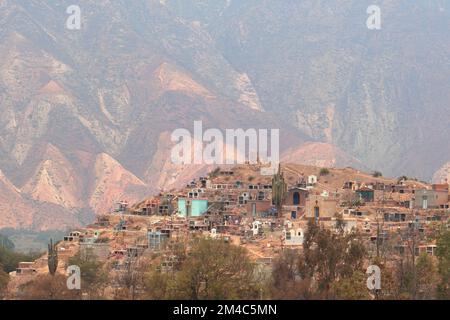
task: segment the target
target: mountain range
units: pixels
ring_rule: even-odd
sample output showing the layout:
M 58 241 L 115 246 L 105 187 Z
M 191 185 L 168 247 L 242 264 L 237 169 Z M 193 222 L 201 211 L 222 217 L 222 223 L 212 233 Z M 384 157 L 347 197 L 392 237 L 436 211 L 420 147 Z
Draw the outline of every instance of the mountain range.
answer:
M 345 166 L 382 171 L 386 175 L 406 175 L 426 180 L 445 180 L 450 169 L 450 33 L 450 6 L 447 1 L 435 0 L 414 2 L 403 0 L 376 1 L 381 8 L 382 30 L 369 30 L 366 25 L 368 1 L 319 0 L 212 0 L 89 0 L 77 1 L 81 11 L 81 30 L 71 30 L 66 27 L 67 8 L 75 3 L 71 0 L 0 0 L 0 182 L 0 228 L 7 227 L 38 230 L 50 230 L 86 224 L 97 214 L 109 211 L 117 200 L 137 201 L 149 194 L 175 188 L 212 168 L 206 165 L 174 165 L 170 159 L 172 131 L 180 127 L 192 131 L 194 121 L 201 120 L 207 128 L 280 128 L 282 161 L 325 166 Z

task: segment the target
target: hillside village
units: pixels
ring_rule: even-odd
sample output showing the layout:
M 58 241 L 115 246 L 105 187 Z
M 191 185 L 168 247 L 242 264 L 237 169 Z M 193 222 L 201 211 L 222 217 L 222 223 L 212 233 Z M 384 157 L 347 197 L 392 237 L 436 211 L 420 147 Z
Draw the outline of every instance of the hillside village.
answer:
M 172 248 L 178 243 L 186 243 L 193 238 L 212 238 L 243 247 L 247 250 L 252 261 L 262 269 L 270 273 L 275 258 L 286 249 L 302 250 L 308 223 L 313 222 L 335 232 L 341 231 L 345 233 L 358 232 L 370 257 L 381 257 L 388 264 L 412 251 L 417 257 L 423 253 L 433 257 L 436 253 L 435 231 L 441 228 L 448 228 L 450 213 L 449 183 L 431 185 L 404 177 L 393 179 L 382 177 L 380 173 L 367 174 L 351 168 L 332 168 L 328 169 L 302 165 L 282 164 L 274 176 L 260 175 L 261 165 L 244 165 L 223 169 L 218 168 L 207 175 L 193 180 L 182 189 L 162 193 L 135 204 L 119 201 L 113 211 L 98 216 L 96 222 L 84 228 L 71 231 L 56 245 L 58 257 L 58 273 L 65 274 L 69 258 L 80 252 L 90 251 L 109 266 L 112 275 L 126 271 L 130 264 L 142 257 L 148 257 L 156 269 L 163 272 L 170 271 L 178 260 Z M 19 286 L 39 275 L 48 273 L 47 254 L 32 262 L 21 262 L 17 270 L 11 273 L 10 291 L 13 296 Z M 154 253 L 160 254 L 156 260 Z

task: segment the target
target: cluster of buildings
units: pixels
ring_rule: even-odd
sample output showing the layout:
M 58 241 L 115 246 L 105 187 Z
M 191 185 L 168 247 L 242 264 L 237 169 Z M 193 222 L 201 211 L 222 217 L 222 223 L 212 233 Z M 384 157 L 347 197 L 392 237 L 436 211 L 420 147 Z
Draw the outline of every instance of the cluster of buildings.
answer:
M 358 231 L 366 237 L 368 246 L 374 245 L 378 246 L 390 240 L 395 248 L 404 246 L 404 237 L 397 236 L 402 233 L 409 234 L 413 225 L 418 234 L 417 248 L 428 248 L 425 252 L 435 253 L 430 248 L 436 245 L 426 237 L 426 231 L 436 224 L 446 223 L 449 218 L 449 187 L 447 183 L 430 185 L 405 179 L 393 180 L 367 175 L 353 179 L 347 179 L 338 184 L 333 183 L 333 176 L 321 176 L 318 168 L 315 173 L 292 172 L 292 167 L 282 168 L 275 177 L 258 176 L 258 167 L 247 166 L 216 172 L 212 175 L 194 180 L 176 193 L 164 193 L 125 210 L 127 214 L 139 216 L 165 216 L 184 221 L 189 232 L 201 232 L 214 237 L 220 236 L 233 237 L 239 245 L 251 246 L 257 256 L 262 257 L 267 254 L 272 255 L 286 247 L 297 247 L 301 249 L 307 223 L 310 219 L 331 229 L 343 228 L 345 232 Z M 276 195 L 275 188 L 282 191 L 281 195 Z M 283 183 L 281 190 L 275 183 Z
M 195 179 L 176 192 L 165 192 L 134 205 L 120 201 L 113 212 L 98 217 L 97 222 L 81 231 L 72 231 L 57 245 L 61 257 L 70 256 L 78 252 L 92 252 L 99 257 L 110 262 L 115 272 L 122 272 L 139 257 L 158 252 L 163 253 L 160 263 L 161 270 L 169 270 L 178 260 L 168 249 L 193 237 L 221 238 L 225 241 L 246 247 L 253 259 L 262 265 L 270 266 L 272 259 L 285 248 L 295 248 L 301 251 L 308 222 L 313 221 L 333 230 L 347 232 L 356 231 L 361 234 L 368 248 L 374 252 L 389 244 L 398 255 L 403 255 L 413 239 L 414 251 L 417 255 L 424 252 L 434 256 L 436 245 L 431 234 L 436 226 L 448 225 L 450 215 L 449 187 L 448 183 L 429 185 L 413 181 L 402 180 L 398 181 L 358 174 L 353 175 L 336 168 L 326 175 L 320 175 L 320 169 L 312 167 L 297 169 L 290 166 L 280 167 L 279 172 L 272 177 L 259 175 L 260 169 L 258 165 L 247 165 L 225 170 L 216 170 L 207 176 Z M 23 264 L 17 274 L 31 272 Z

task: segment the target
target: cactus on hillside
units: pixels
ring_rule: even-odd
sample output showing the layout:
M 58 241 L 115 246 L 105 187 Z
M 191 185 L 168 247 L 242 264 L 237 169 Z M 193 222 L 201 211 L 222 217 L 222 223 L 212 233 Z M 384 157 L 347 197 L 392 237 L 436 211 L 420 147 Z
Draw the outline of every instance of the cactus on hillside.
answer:
M 278 215 L 279 217 L 281 214 L 282 204 L 284 200 L 286 192 L 287 192 L 287 186 L 284 179 L 284 176 L 281 170 L 281 165 L 279 165 L 278 173 L 274 175 L 272 181 L 272 200 L 274 205 L 276 206 Z
M 57 248 L 56 244 L 53 244 L 53 240 L 51 238 L 50 240 L 50 244 L 48 244 L 48 265 L 49 273 L 53 276 L 56 272 L 58 264 L 58 255 Z

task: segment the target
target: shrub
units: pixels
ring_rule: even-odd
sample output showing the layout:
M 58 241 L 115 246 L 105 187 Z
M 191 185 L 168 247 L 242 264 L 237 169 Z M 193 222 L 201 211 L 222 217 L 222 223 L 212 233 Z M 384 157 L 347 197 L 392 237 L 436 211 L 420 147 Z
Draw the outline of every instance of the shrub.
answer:
M 374 171 L 372 175 L 373 177 L 377 178 L 378 177 L 382 177 L 382 173 L 379 171 Z

